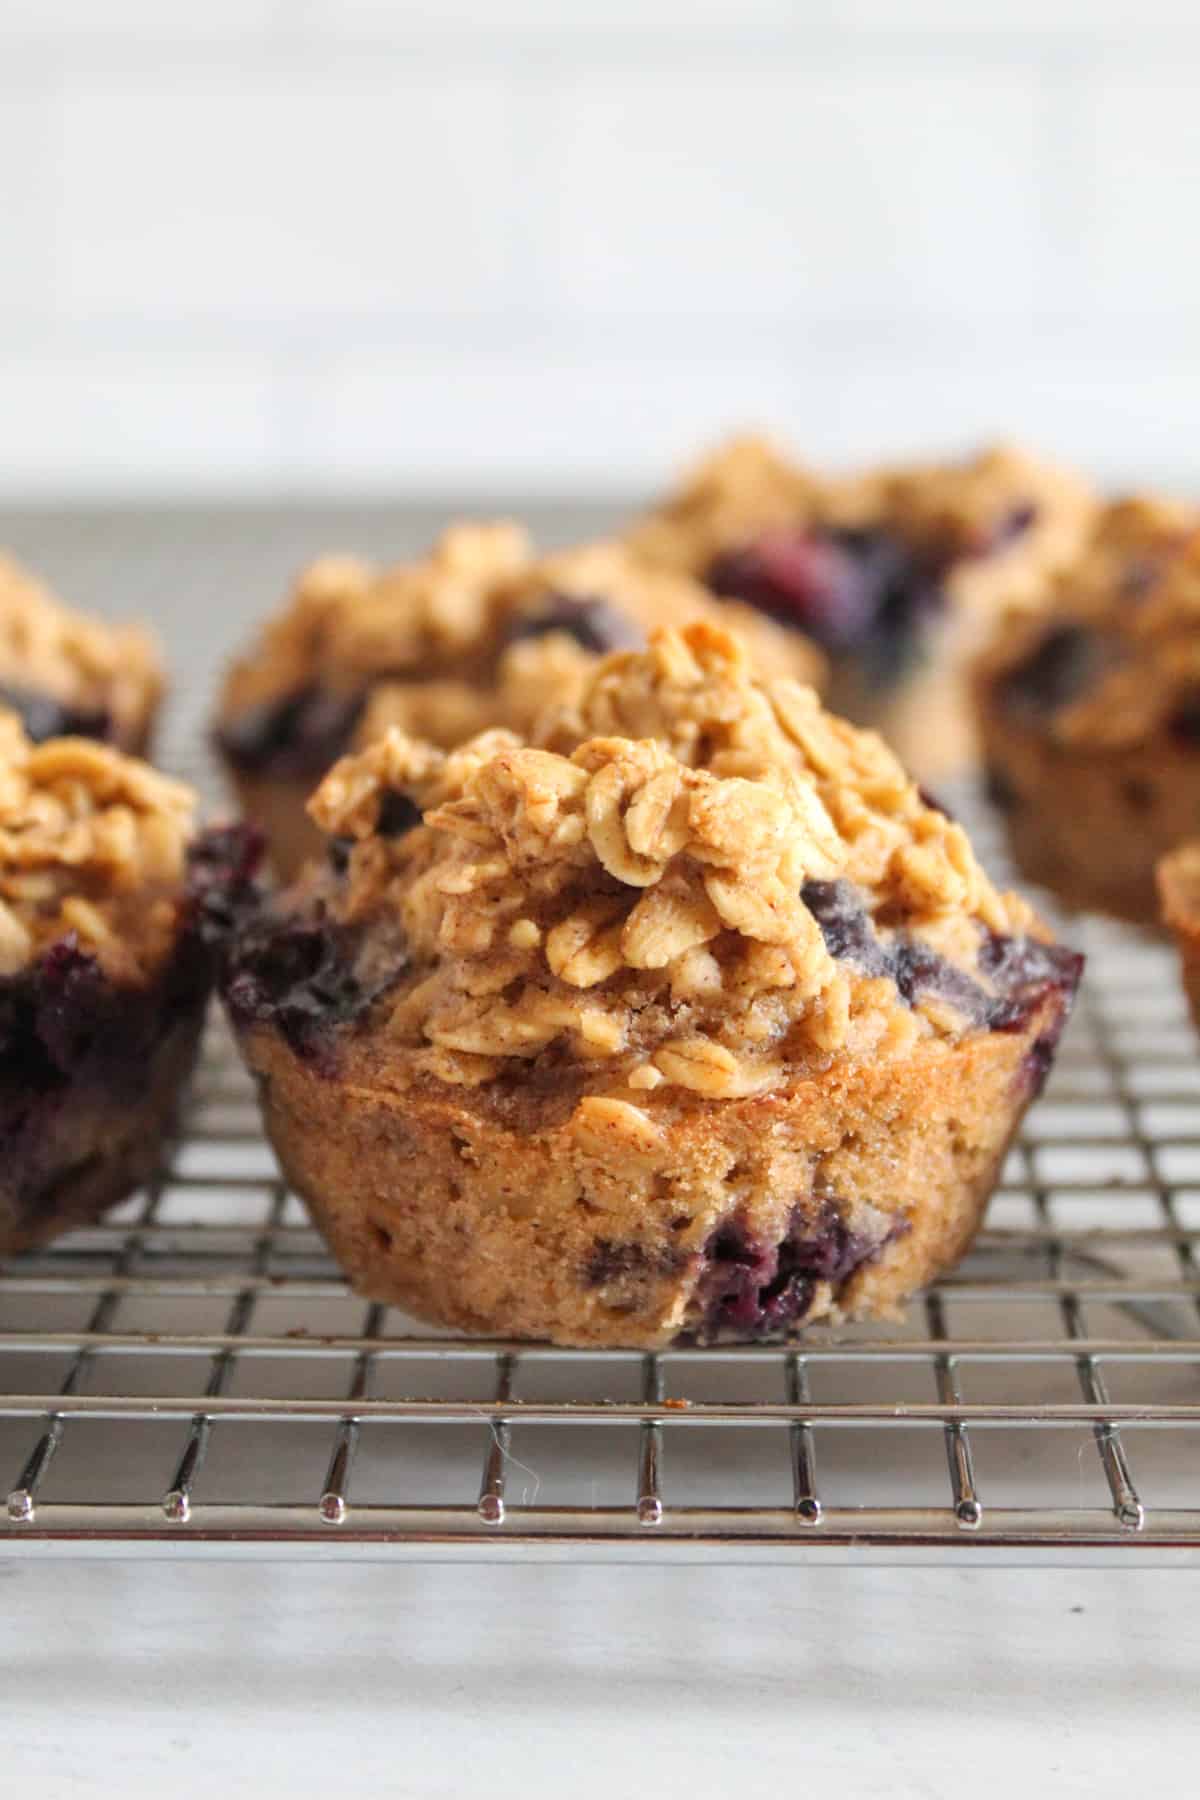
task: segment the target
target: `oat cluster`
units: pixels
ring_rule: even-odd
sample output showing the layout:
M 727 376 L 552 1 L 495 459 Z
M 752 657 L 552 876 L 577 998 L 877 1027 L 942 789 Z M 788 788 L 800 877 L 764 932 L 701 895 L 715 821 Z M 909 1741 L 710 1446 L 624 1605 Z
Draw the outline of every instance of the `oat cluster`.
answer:
M 0 554 L 0 683 L 47 694 L 82 710 L 107 711 L 118 727 L 136 727 L 161 696 L 164 682 L 158 647 L 150 634 L 136 625 L 109 625 L 64 607 L 40 582 L 12 560 Z
M 633 548 L 654 563 L 703 575 L 721 552 L 744 546 L 762 534 L 779 529 L 860 528 L 889 530 L 929 561 L 931 572 L 942 572 L 950 596 L 968 605 L 1020 604 L 1034 597 L 1045 574 L 1075 552 L 1094 510 L 1091 495 L 1079 479 L 1009 446 L 993 446 L 968 459 L 908 463 L 841 477 L 818 475 L 761 438 L 742 436 L 709 455 L 665 502 L 636 525 L 628 538 Z
M 1048 613 L 1000 636 L 984 658 L 981 673 L 986 681 L 1004 680 L 1043 652 L 1049 640 L 1070 644 L 1076 672 L 1046 710 L 1044 728 L 1058 741 L 1075 747 L 1119 751 L 1172 732 L 1185 713 L 1189 736 L 1200 733 L 1200 515 L 1194 507 L 1148 497 L 1134 497 L 1106 506 L 1081 554 L 1059 578 Z
M 827 518 L 833 501 L 833 484 L 792 459 L 766 438 L 746 434 L 718 447 L 685 474 L 675 491 L 630 530 L 628 541 L 635 552 L 654 564 L 703 575 L 720 552 L 740 546 L 764 531 L 814 524 Z
M 51 944 L 72 932 L 116 980 L 136 980 L 153 971 L 172 943 L 195 806 L 192 792 L 136 759 L 88 739 L 62 738 L 31 746 L 14 714 L 0 710 L 0 975 L 12 975 Z
M 840 1052 L 896 1054 L 922 1036 L 953 1038 L 967 1027 L 941 999 L 902 1005 L 890 977 L 870 977 L 831 955 L 802 893 L 806 881 L 855 883 L 882 938 L 903 929 L 972 967 L 983 930 L 1020 931 L 1030 918 L 1019 901 L 995 893 L 958 825 L 926 803 L 881 740 L 825 713 L 814 691 L 792 680 L 760 681 L 740 640 L 701 624 L 654 633 L 647 651 L 608 657 L 575 702 L 547 721 L 539 744 L 494 729 L 448 755 L 394 731 L 331 770 L 310 806 L 320 827 L 355 846 L 330 903 L 348 925 L 400 919 L 410 964 L 392 1003 L 391 1030 L 419 1052 L 418 1066 L 456 1083 L 490 1079 L 511 1059 L 553 1053 L 610 1065 L 614 1085 L 640 1092 L 666 1084 L 721 1098 L 763 1092 L 792 1067 Z M 399 789 L 424 811 L 424 828 L 388 837 L 386 798 Z
M 425 559 L 379 571 L 350 557 L 325 558 L 303 573 L 284 611 L 268 625 L 258 648 L 232 669 L 223 700 L 225 713 L 319 685 L 341 694 L 369 693 L 355 742 L 366 745 L 392 726 L 448 747 L 497 724 L 530 736 L 547 710 L 578 699 L 600 651 L 563 628 L 545 630 L 545 616 L 558 602 L 599 604 L 614 638 L 601 649 L 642 641 L 653 628 L 716 614 L 709 593 L 683 573 L 653 569 L 620 543 L 600 542 L 539 558 L 524 530 L 512 523 L 459 524 L 445 532 Z M 755 655 L 765 667 L 784 668 L 806 680 L 820 680 L 824 661 L 807 641 L 742 608 Z
M 381 569 L 352 556 L 325 556 L 303 571 L 282 611 L 268 623 L 255 650 L 232 669 L 224 692 L 227 711 L 301 690 L 318 677 L 334 691 L 355 692 L 380 674 L 420 671 L 430 675 L 461 668 L 489 634 L 499 587 L 528 564 L 533 552 L 526 533 L 514 523 L 460 525 L 445 532 L 425 559 Z

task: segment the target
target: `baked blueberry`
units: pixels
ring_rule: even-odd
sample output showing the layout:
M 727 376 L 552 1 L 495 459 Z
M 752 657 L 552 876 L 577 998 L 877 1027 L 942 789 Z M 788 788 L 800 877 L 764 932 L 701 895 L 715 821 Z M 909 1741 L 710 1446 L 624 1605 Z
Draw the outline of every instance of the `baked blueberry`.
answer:
M 962 461 L 908 464 L 842 480 L 820 477 L 760 440 L 743 438 L 710 456 L 629 534 L 635 549 L 657 565 L 696 573 L 718 595 L 811 635 L 833 661 L 830 707 L 858 723 L 876 727 L 919 775 L 937 777 L 973 761 L 974 742 L 965 678 L 970 659 L 1001 609 L 1040 605 L 1057 570 L 1082 541 L 1093 509 L 1090 495 L 1076 478 L 1011 450 L 993 449 Z

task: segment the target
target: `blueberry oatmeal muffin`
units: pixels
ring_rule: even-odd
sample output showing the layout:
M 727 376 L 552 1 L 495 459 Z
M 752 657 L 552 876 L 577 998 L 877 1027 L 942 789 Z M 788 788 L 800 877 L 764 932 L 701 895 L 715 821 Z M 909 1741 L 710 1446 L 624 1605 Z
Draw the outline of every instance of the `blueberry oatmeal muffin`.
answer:
M 223 977 L 223 993 L 282 1165 L 359 1291 L 461 1329 L 584 1345 L 661 1346 L 683 1336 L 758 1335 L 817 1318 L 890 1314 L 902 1298 L 956 1261 L 970 1243 L 1008 1141 L 1044 1077 L 1072 1001 L 1081 959 L 1048 941 L 1025 904 L 991 889 L 960 826 L 925 802 L 881 740 L 825 714 L 814 691 L 790 679 L 760 680 L 739 640 L 700 623 L 605 660 L 536 746 L 496 728 L 447 753 L 394 730 L 331 770 L 311 803 L 330 853 L 243 927 Z
M 338 756 L 394 725 L 448 749 L 494 724 L 527 734 L 545 708 L 572 699 L 599 655 L 644 643 L 649 628 L 716 613 L 710 595 L 682 574 L 651 570 L 620 545 L 599 543 L 539 559 L 521 527 L 502 523 L 457 525 L 447 531 L 422 561 L 379 571 L 350 558 L 326 558 L 303 573 L 284 611 L 268 624 L 256 648 L 232 667 L 225 685 L 215 737 L 246 814 L 263 826 L 277 871 L 291 877 L 322 844 L 305 811 L 313 787 Z M 823 659 L 809 643 L 747 609 L 738 609 L 761 664 L 814 682 L 823 675 Z
M 1157 881 L 1163 921 L 1174 936 L 1179 951 L 1182 980 L 1194 1023 L 1200 1031 L 1200 840 L 1180 847 L 1158 864 Z
M 1200 834 L 1200 511 L 1144 497 L 1107 506 L 1087 547 L 1057 582 L 1049 610 L 1003 631 L 979 661 L 977 690 L 990 793 L 1005 815 L 1010 842 L 1022 873 L 1073 906 L 1107 912 L 1136 923 L 1153 924 L 1158 915 L 1154 865 L 1174 846 Z
M 243 846 L 233 833 L 193 838 L 193 794 L 135 759 L 80 737 L 32 744 L 13 713 L 0 713 L 0 1252 L 29 1247 L 96 1216 L 154 1171 L 179 1091 L 193 1064 L 212 976 L 216 943 L 249 876 Z
M 905 763 L 924 779 L 938 778 L 974 761 L 975 739 L 963 672 L 1001 607 L 1037 605 L 1049 575 L 1075 552 L 1092 511 L 1092 499 L 1078 478 L 1009 448 L 993 448 L 960 462 L 918 463 L 832 480 L 795 463 L 764 439 L 738 438 L 705 459 L 667 500 L 628 533 L 630 546 L 657 566 L 692 574 L 715 593 L 810 635 L 832 660 L 829 706 L 856 722 L 879 729 Z
M 147 748 L 165 685 L 161 661 L 154 637 L 137 625 L 105 623 L 64 607 L 33 575 L 0 553 L 0 706 L 18 714 L 30 739 L 37 743 L 61 735 L 83 736 L 107 742 L 128 753 L 142 754 Z

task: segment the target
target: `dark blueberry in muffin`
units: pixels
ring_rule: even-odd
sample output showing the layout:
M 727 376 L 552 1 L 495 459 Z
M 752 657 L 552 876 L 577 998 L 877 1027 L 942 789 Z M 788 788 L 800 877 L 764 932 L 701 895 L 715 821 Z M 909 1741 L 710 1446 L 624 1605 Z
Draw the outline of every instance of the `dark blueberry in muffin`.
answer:
M 105 709 L 74 707 L 44 692 L 7 683 L 0 683 L 0 706 L 15 712 L 20 716 L 27 736 L 35 743 L 62 736 L 81 736 L 109 742 L 113 735 L 113 719 Z
M 365 705 L 365 694 L 334 694 L 314 683 L 294 693 L 245 708 L 217 727 L 217 745 L 235 766 L 247 773 L 267 772 L 318 777 L 348 748 Z
M 264 846 L 262 834 L 252 825 L 240 823 L 207 829 L 188 849 L 188 892 L 192 923 L 207 949 L 223 953 L 233 933 L 254 912 L 260 900 L 254 877 L 261 863 Z
M 988 1021 L 990 1029 L 1007 1031 L 1023 1029 L 1033 1011 L 1051 992 L 1064 1000 L 1063 1025 L 1084 969 L 1085 957 L 1059 943 L 1046 943 L 1032 937 L 1010 937 L 989 933 L 980 951 L 980 965 L 998 991 L 999 998 L 993 1001 Z
M 888 955 L 877 937 L 870 917 L 854 885 L 846 879 L 833 880 L 809 880 L 802 887 L 801 898 L 820 926 L 826 948 L 831 956 L 852 963 L 869 977 L 889 976 L 892 971 Z
M 708 570 L 707 583 L 720 596 L 742 600 L 783 623 L 805 631 L 828 650 L 844 650 L 859 642 L 870 627 L 876 607 L 870 578 L 851 549 L 830 536 L 800 531 L 768 533 L 746 547 L 721 554 Z
M 891 978 L 909 1005 L 932 993 L 954 1005 L 972 1024 L 986 1029 L 1006 1031 L 1021 1028 L 1048 992 L 1058 992 L 1069 1006 L 1081 975 L 1084 958 L 1060 945 L 988 933 L 980 950 L 980 968 L 997 991 L 993 995 L 967 973 L 926 944 L 907 935 L 898 935 L 888 947 L 879 940 L 866 908 L 851 881 L 806 881 L 800 895 L 818 923 L 828 952 L 837 959 L 848 961 L 869 976 Z
M 1037 720 L 1072 703 L 1097 679 L 1111 661 L 1111 651 L 1102 639 L 1082 625 L 1057 625 L 1042 637 L 1029 656 L 1006 676 L 1003 685 L 1003 701 L 1011 712 Z
M 380 835 L 386 838 L 397 838 L 404 835 L 422 822 L 421 809 L 406 795 L 394 789 L 389 789 L 382 800 L 377 828 Z
M 974 1025 L 990 1027 L 992 1001 L 983 988 L 961 969 L 920 940 L 905 936 L 897 939 L 892 949 L 892 974 L 901 995 L 910 1004 L 927 995 L 934 995 L 947 1001 Z
M 707 1339 L 727 1328 L 742 1336 L 766 1335 L 803 1319 L 811 1307 L 818 1280 L 839 1287 L 863 1264 L 873 1258 L 904 1226 L 902 1221 L 874 1238 L 850 1231 L 833 1202 L 825 1201 L 814 1220 L 811 1211 L 797 1206 L 784 1239 L 775 1244 L 755 1241 L 737 1221 L 725 1223 L 705 1247 L 697 1295 L 702 1316 L 697 1335 Z
M 638 649 L 644 645 L 644 634 L 632 620 L 602 597 L 578 597 L 556 593 L 548 596 L 539 610 L 516 619 L 505 635 L 504 648 L 517 642 L 537 639 L 557 632 L 567 634 L 585 651 L 599 655 L 622 649 Z
M 920 624 L 943 603 L 936 569 L 892 534 L 872 527 L 824 531 L 780 531 L 766 534 L 744 548 L 721 554 L 708 570 L 707 583 L 717 594 L 745 601 L 784 624 L 801 628 L 833 655 L 869 650 L 869 674 L 883 682 L 900 673 Z
M 1185 695 L 1176 706 L 1168 722 L 1168 731 L 1176 741 L 1189 747 L 1200 745 L 1200 691 Z
M 595 1247 L 584 1268 L 583 1278 L 585 1286 L 595 1288 L 667 1277 L 679 1272 L 688 1263 L 688 1253 L 683 1250 L 652 1248 L 635 1241 L 617 1241 L 602 1238 L 595 1240 Z
M 303 913 L 282 921 L 268 904 L 249 917 L 234 939 L 221 982 L 226 1002 L 236 1022 L 269 1024 L 278 1029 L 297 1053 L 322 1068 L 332 1068 L 337 1030 L 360 1019 L 403 972 L 405 961 L 402 945 L 364 944 L 361 934 L 329 920 L 319 900 Z

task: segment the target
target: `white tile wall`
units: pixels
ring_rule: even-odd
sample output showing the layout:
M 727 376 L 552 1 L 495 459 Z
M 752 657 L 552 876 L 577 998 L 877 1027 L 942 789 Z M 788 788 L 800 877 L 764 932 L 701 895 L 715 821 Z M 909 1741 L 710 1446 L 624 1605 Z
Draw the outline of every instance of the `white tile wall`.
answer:
M 626 490 L 654 480 L 700 437 L 747 420 L 771 423 L 814 456 L 855 457 L 1006 432 L 1031 436 L 1112 476 L 1200 484 L 1200 113 L 1200 8 L 1183 0 L 762 0 L 115 0 L 0 0 L 0 495 L 297 489 Z
M 449 74 L 435 82 L 411 72 L 304 71 L 249 78 L 239 71 L 170 72 L 149 84 L 121 76 L 98 81 L 74 72 L 63 85 L 58 140 L 57 303 L 77 329 L 96 318 L 219 332 L 225 340 L 264 325 L 281 334 L 328 319 L 332 331 L 353 334 L 356 321 L 432 314 L 444 322 L 487 315 L 507 302 L 510 234 L 506 216 L 515 188 L 511 92 L 493 79 Z
M 785 69 L 751 67 L 683 73 L 609 68 L 566 83 L 549 103 L 553 140 L 562 145 L 553 230 L 565 304 L 603 315 L 697 317 L 711 334 L 713 320 L 772 320 L 791 329 L 802 319 L 940 320 L 1027 309 L 1036 295 L 1039 221 L 1037 98 L 1022 73 L 981 71 L 968 85 L 953 71 L 914 69 L 898 80 L 893 70 L 798 65 Z M 987 219 L 988 256 L 962 253 L 977 246 L 979 219 Z

